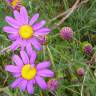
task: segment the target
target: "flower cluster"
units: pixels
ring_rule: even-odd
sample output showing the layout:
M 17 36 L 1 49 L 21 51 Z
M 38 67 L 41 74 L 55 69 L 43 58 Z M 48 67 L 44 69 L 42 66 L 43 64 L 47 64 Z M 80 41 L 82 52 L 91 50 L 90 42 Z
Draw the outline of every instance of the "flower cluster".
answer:
M 12 41 L 12 45 L 10 45 L 10 50 L 14 51 L 18 48 L 20 48 L 20 56 L 16 55 L 17 54 L 13 55 L 12 59 L 14 63 L 15 64 L 10 65 L 6 65 L 5 70 L 11 72 L 12 74 L 16 79 L 11 85 L 12 88 L 17 88 L 17 87 L 21 89 L 22 91 L 27 90 L 29 94 L 33 94 L 34 92 L 34 87 L 32 87 L 36 84 L 38 84 L 41 89 L 45 89 L 47 88 L 47 84 L 44 79 L 44 77 L 52 77 L 54 76 L 54 72 L 49 69 L 50 65 L 50 62 L 48 61 L 44 61 L 37 64 L 35 64 L 35 60 L 37 55 L 34 49 L 38 50 L 38 51 L 42 49 L 42 44 L 46 41 L 45 38 L 48 33 L 52 31 L 48 28 L 44 26 L 46 22 L 45 20 L 41 20 L 40 22 L 36 22 L 39 17 L 39 14 L 37 13 L 30 19 L 27 12 L 26 8 L 22 6 L 20 9 L 20 11 L 15 10 L 13 11 L 15 19 L 9 16 L 6 17 L 5 20 L 9 25 L 4 27 L 3 30 L 4 32 L 8 33 L 8 38 Z M 9 1 L 13 7 L 17 6 L 17 2 L 20 0 L 11 0 Z
M 14 54 L 12 57 L 12 59 L 13 63 L 9 65 L 9 64 L 5 66 L 5 70 L 11 73 L 11 74 L 15 79 L 11 85 L 9 86 L 12 88 L 18 88 L 22 91 L 26 91 L 30 94 L 34 94 L 35 85 L 38 85 L 41 89 L 45 90 L 48 89 L 49 91 L 54 93 L 58 86 L 58 83 L 59 77 L 58 75 L 58 80 L 54 79 L 50 79 L 54 77 L 54 73 L 50 68 L 52 62 L 45 60 L 41 62 L 36 63 L 37 52 L 42 50 L 42 45 L 47 45 L 47 36 L 51 31 L 51 29 L 45 26 L 46 22 L 45 20 L 38 20 L 39 18 L 39 13 L 34 14 L 31 19 L 29 16 L 26 8 L 21 4 L 21 0 L 6 0 L 6 1 L 11 9 L 12 9 L 14 17 L 8 16 L 5 17 L 5 21 L 8 23 L 6 27 L 5 25 L 2 30 L 8 34 L 8 37 L 12 43 L 8 48 L 12 51 L 17 51 L 15 50 L 19 49 L 19 56 L 18 54 Z M 93 52 L 94 51 L 92 46 L 90 43 L 86 42 L 81 43 L 75 39 L 74 38 L 74 32 L 71 27 L 64 27 L 60 30 L 59 35 L 61 38 L 61 39 L 65 41 L 66 45 L 70 45 L 70 42 L 75 40 L 76 41 L 72 43 L 75 44 L 81 44 L 81 46 L 80 46 L 84 54 L 85 53 L 87 55 L 91 55 Z M 79 77 L 83 77 L 85 73 L 85 70 L 81 67 L 77 69 L 76 72 Z M 49 59 L 53 60 L 53 59 L 50 53 L 52 53 L 48 50 L 51 58 Z M 69 48 L 68 46 L 70 53 L 74 51 L 71 51 L 71 47 Z M 71 76 L 70 74 L 72 73 L 68 72 L 69 77 Z M 47 49 L 49 48 L 47 47 L 46 47 Z M 70 60 L 73 61 L 75 60 Z M 67 79 L 67 74 L 66 77 Z M 44 54 L 45 56 L 45 53 Z M 62 77 L 61 78 L 62 80 Z M 49 79 L 46 79 L 47 78 Z

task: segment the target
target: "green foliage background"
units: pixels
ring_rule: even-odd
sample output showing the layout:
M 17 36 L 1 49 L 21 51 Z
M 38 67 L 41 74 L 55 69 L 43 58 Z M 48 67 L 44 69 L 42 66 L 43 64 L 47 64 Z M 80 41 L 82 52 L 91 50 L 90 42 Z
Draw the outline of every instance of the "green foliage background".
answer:
M 89 42 L 94 46 L 94 54 L 96 50 L 95 46 L 95 42 L 96 40 L 91 37 L 93 35 L 95 36 L 96 34 L 93 34 L 93 32 L 96 32 L 96 0 L 89 0 L 89 2 L 88 3 L 83 5 L 72 14 L 60 27 L 61 28 L 65 26 L 70 26 L 74 31 L 74 38 L 72 42 L 63 41 L 59 36 L 59 30 L 57 29 L 52 30 L 52 33 L 49 34 L 48 39 L 48 47 L 44 46 L 43 47 L 43 51 L 39 52 L 38 53 L 38 57 L 36 62 L 49 59 L 50 58 L 52 62 L 52 68 L 55 72 L 55 78 L 58 80 L 59 84 L 57 89 L 54 93 L 54 94 L 49 92 L 47 89 L 47 91 L 43 91 L 36 86 L 34 95 L 31 95 L 34 96 L 96 96 L 96 62 L 93 63 L 89 69 L 89 65 L 86 64 L 86 61 L 90 60 L 92 57 L 92 55 L 87 56 L 81 51 L 80 46 L 78 43 L 79 42 L 87 40 Z M 40 14 L 40 19 L 46 19 L 47 21 L 47 26 L 51 28 L 56 22 L 60 21 L 60 19 L 58 19 L 51 23 L 48 22 L 54 17 L 65 11 L 73 5 L 75 0 L 22 0 L 24 6 L 28 9 L 29 15 L 30 16 L 31 16 L 35 13 L 39 12 Z M 9 86 L 14 79 L 11 75 L 4 70 L 5 65 L 10 64 L 12 64 L 11 57 L 14 53 L 12 52 L 9 51 L 2 55 L 1 53 L 0 58 L 0 96 L 31 96 L 27 92 L 22 92 L 18 89 L 14 90 L 9 87 Z M 12 12 L 7 5 L 7 4 L 4 0 L 0 0 L 0 50 L 7 47 L 11 44 L 11 41 L 7 38 L 7 34 L 2 31 L 2 27 L 6 25 L 5 20 L 5 16 L 9 16 L 7 15 L 13 16 Z M 85 72 L 85 73 L 84 77 L 78 77 L 76 73 L 76 71 L 79 67 L 83 67 Z M 85 38 L 87 35 L 87 39 Z M 15 52 L 16 53 L 19 53 L 17 52 L 19 51 Z

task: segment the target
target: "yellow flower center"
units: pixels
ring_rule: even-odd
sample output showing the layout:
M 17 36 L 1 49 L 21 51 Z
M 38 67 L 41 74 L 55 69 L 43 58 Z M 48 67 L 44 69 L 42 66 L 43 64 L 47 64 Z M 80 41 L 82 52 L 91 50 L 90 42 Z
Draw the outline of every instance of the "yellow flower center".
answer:
M 33 67 L 32 69 L 30 64 L 27 64 L 23 66 L 22 71 L 21 73 L 23 78 L 28 80 L 32 80 L 36 75 L 37 72 L 35 67 Z
M 19 0 L 14 0 L 11 2 L 11 6 L 15 7 L 15 5 L 16 7 Z
M 31 26 L 29 25 L 22 25 L 19 30 L 19 33 L 20 37 L 24 38 L 22 39 L 27 39 L 31 38 L 33 34 L 33 30 Z

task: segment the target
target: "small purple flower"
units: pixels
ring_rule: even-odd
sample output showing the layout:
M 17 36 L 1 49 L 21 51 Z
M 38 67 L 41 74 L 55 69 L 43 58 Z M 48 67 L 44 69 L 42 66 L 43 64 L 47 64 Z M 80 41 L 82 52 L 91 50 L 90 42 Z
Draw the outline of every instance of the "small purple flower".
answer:
M 50 63 L 49 61 L 44 61 L 40 63 L 35 65 L 35 63 L 34 65 L 36 57 L 36 53 L 37 52 L 33 51 L 30 58 L 29 57 L 26 53 L 25 51 L 20 51 L 20 58 L 18 55 L 14 55 L 13 58 L 12 58 L 15 64 L 16 65 L 7 65 L 5 68 L 5 70 L 11 72 L 14 77 L 17 78 L 11 85 L 12 88 L 17 88 L 17 87 L 21 89 L 22 91 L 27 90 L 29 94 L 33 94 L 34 92 L 34 84 L 38 84 L 40 88 L 45 90 L 46 88 L 47 90 L 47 84 L 44 79 L 44 77 L 52 77 L 54 76 L 54 72 L 49 69 Z
M 73 30 L 69 27 L 65 27 L 61 29 L 60 34 L 61 38 L 68 41 L 72 40 L 73 36 Z
M 52 79 L 47 82 L 48 90 L 53 91 L 55 91 L 57 89 L 58 85 L 58 81 L 56 79 Z
M 32 46 L 38 50 L 41 50 L 42 48 L 42 47 L 38 39 L 41 35 L 42 37 L 47 35 L 47 34 L 52 31 L 48 28 L 44 26 L 46 22 L 45 20 L 41 20 L 41 21 L 36 23 L 37 19 L 39 18 L 39 14 L 38 13 L 33 16 L 29 21 L 29 19 L 27 11 L 25 7 L 21 7 L 20 12 L 19 12 L 15 10 L 14 13 L 15 19 L 9 16 L 8 16 L 5 18 L 6 22 L 11 26 L 6 26 L 2 29 L 9 34 L 8 36 L 11 41 L 13 41 L 13 43 L 10 48 L 12 50 L 16 50 L 19 46 L 22 50 L 26 49 L 27 51 L 27 53 L 31 54 Z
M 91 44 L 87 44 L 83 47 L 84 53 L 88 54 L 92 53 L 93 49 L 93 48 Z
M 22 5 L 21 4 L 21 0 L 6 0 L 6 1 L 10 7 L 14 10 L 20 10 L 20 8 Z
M 79 68 L 77 69 L 77 73 L 79 76 L 83 76 L 84 74 L 84 69 L 83 68 Z

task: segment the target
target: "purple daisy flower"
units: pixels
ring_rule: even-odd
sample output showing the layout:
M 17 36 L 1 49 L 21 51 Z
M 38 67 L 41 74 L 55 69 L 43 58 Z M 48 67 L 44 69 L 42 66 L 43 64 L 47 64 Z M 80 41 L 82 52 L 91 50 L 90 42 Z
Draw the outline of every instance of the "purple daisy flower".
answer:
M 65 27 L 61 29 L 60 34 L 61 38 L 68 41 L 72 40 L 73 36 L 73 30 L 69 27 Z
M 5 68 L 5 70 L 11 72 L 14 77 L 17 78 L 11 85 L 12 88 L 16 88 L 19 87 L 22 91 L 27 90 L 29 94 L 33 94 L 34 92 L 34 84 L 38 84 L 41 89 L 45 89 L 47 88 L 47 84 L 44 79 L 44 77 L 52 77 L 54 76 L 54 72 L 48 69 L 49 65 L 50 67 L 50 62 L 48 61 L 44 61 L 36 65 L 35 66 L 34 62 L 36 58 L 36 53 L 37 52 L 33 51 L 30 58 L 28 56 L 25 51 L 20 51 L 20 58 L 18 55 L 14 55 L 13 58 L 13 62 L 14 60 L 15 65 L 7 65 Z
M 21 4 L 21 0 L 6 0 L 6 1 L 10 7 L 14 10 L 19 10 L 22 5 Z
M 13 17 L 7 16 L 5 19 L 7 23 L 10 23 L 8 24 L 12 26 L 6 26 L 2 29 L 6 32 L 10 34 L 8 35 L 9 39 L 13 41 L 13 43 L 10 48 L 11 50 L 15 50 L 19 47 L 24 50 L 25 47 L 27 51 L 29 53 L 31 53 L 32 48 L 31 45 L 32 45 L 38 50 L 42 49 L 41 48 L 41 45 L 38 39 L 40 36 L 44 36 L 48 34 L 51 30 L 49 28 L 45 27 L 44 26 L 46 22 L 45 20 L 41 20 L 40 22 L 36 23 L 37 19 L 39 18 L 39 14 L 38 13 L 34 15 L 31 19 L 32 20 L 29 20 L 26 8 L 25 7 L 21 7 L 20 12 L 19 14 L 19 12 L 15 10 L 14 13 L 15 19 L 11 18 Z

